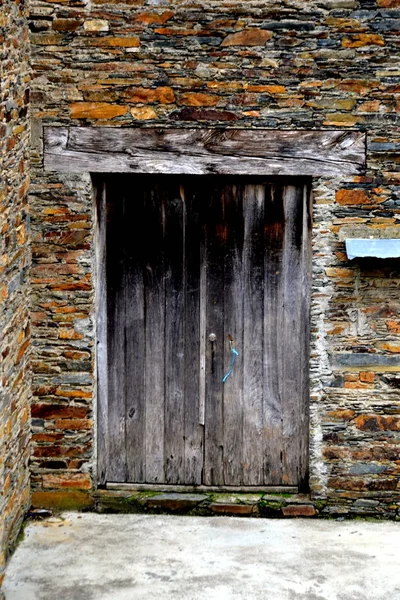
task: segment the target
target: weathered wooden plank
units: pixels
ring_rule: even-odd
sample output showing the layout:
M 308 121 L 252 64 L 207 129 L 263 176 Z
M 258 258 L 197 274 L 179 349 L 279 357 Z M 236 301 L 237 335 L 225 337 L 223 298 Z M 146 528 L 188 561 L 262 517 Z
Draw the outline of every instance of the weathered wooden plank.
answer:
M 184 351 L 185 355 L 184 378 L 184 482 L 191 484 L 202 484 L 203 455 L 205 394 L 204 379 L 205 372 L 203 362 L 205 358 L 205 322 L 204 291 L 205 278 L 203 258 L 203 252 L 202 229 L 200 221 L 200 204 L 203 198 L 197 194 L 196 183 L 182 184 L 182 193 L 186 207 L 185 216 L 185 318 Z M 203 302 L 201 306 L 201 296 L 203 292 Z
M 125 200 L 122 194 L 114 193 L 107 205 L 107 309 L 108 317 L 107 328 L 108 350 L 108 413 L 109 453 L 110 459 L 107 474 L 109 480 L 126 482 L 125 422 L 126 418 L 125 395 L 125 298 L 124 290 L 125 284 L 125 248 L 121 241 L 121 225 L 124 221 L 124 208 Z
M 263 403 L 263 441 L 264 483 L 270 485 L 280 484 L 282 480 L 282 404 L 283 400 L 282 395 L 283 364 L 285 353 L 282 336 L 284 316 L 282 282 L 282 262 L 284 227 L 284 220 L 282 186 L 273 185 L 268 187 L 265 211 L 265 234 L 264 241 L 265 245 L 264 262 L 264 314 L 263 325 L 264 347 L 263 388 L 264 392 Z
M 223 291 L 225 246 L 229 226 L 224 217 L 219 186 L 211 186 L 204 186 L 204 202 L 208 208 L 205 213 L 206 237 L 206 312 L 207 316 L 206 365 L 206 396 L 204 470 L 204 484 L 209 485 L 224 485 L 223 452 L 223 374 L 224 354 L 227 350 L 224 335 L 224 310 Z
M 219 174 L 317 176 L 338 176 L 362 174 L 365 168 L 365 133 L 352 131 L 301 131 L 230 129 L 159 129 L 96 127 L 44 127 L 44 165 L 46 170 L 66 172 L 112 172 L 186 174 Z
M 199 291 L 200 296 L 199 300 L 200 322 L 200 354 L 199 358 L 200 368 L 198 415 L 198 423 L 205 426 L 206 383 L 206 347 L 207 343 L 206 339 L 207 331 L 207 321 L 206 306 L 207 302 L 206 293 L 206 275 L 207 271 L 206 264 L 206 255 L 205 240 L 202 237 L 200 247 L 200 268 Z
M 224 221 L 226 228 L 226 237 L 221 241 L 225 247 L 224 258 L 224 279 L 222 283 L 220 292 L 223 296 L 224 310 L 224 336 L 222 348 L 223 354 L 223 374 L 228 373 L 231 363 L 231 355 L 230 341 L 239 354 L 236 358 L 234 367 L 230 376 L 223 385 L 223 423 L 221 427 L 223 450 L 224 485 L 239 485 L 243 483 L 243 446 L 244 442 L 243 431 L 244 408 L 243 403 L 243 363 L 244 359 L 243 336 L 244 321 L 243 308 L 243 282 L 242 259 L 244 230 L 243 215 L 243 184 L 236 184 L 228 183 L 223 185 L 220 191 Z
M 120 185 L 124 185 L 125 205 L 125 219 L 121 225 L 120 242 L 126 246 L 125 259 L 125 330 L 126 334 L 125 349 L 126 403 L 126 447 L 127 481 L 145 482 L 146 449 L 145 430 L 145 413 L 146 415 L 144 380 L 145 366 L 145 318 L 143 273 L 144 265 L 142 232 L 144 208 L 144 181 L 136 180 L 133 188 L 131 178 L 124 178 Z M 109 185 L 114 187 L 118 186 L 118 182 L 113 178 Z
M 199 486 L 185 485 L 142 484 L 108 482 L 105 489 L 114 490 L 134 491 L 177 492 L 207 492 L 211 493 L 216 492 L 225 493 L 257 493 L 292 494 L 298 494 L 298 486 L 215 486 L 197 485 Z
M 109 456 L 108 421 L 108 352 L 107 329 L 107 285 L 106 262 L 106 185 L 104 181 L 95 180 L 95 189 L 96 210 L 95 215 L 96 220 L 95 227 L 96 277 L 96 321 L 97 337 L 96 368 L 98 385 L 97 392 L 98 401 L 97 422 L 97 452 L 98 456 L 97 467 L 97 480 L 99 485 L 103 485 L 107 480 Z
M 165 349 L 165 291 L 164 268 L 165 196 L 162 188 L 158 183 L 153 185 L 146 191 L 145 208 L 145 214 L 143 222 L 143 241 L 146 260 L 144 274 L 145 296 L 145 347 L 145 382 L 146 422 L 145 426 L 146 448 L 146 482 L 151 483 L 164 482 L 164 411 L 165 377 L 164 361 Z
M 300 313 L 299 317 L 301 326 L 301 339 L 302 351 L 300 357 L 300 375 L 301 379 L 299 403 L 299 474 L 298 485 L 301 490 L 307 490 L 308 486 L 309 468 L 309 411 L 310 395 L 309 368 L 310 346 L 310 315 L 312 270 L 311 266 L 312 260 L 311 234 L 312 224 L 312 199 L 310 186 L 304 183 L 303 190 L 303 210 L 301 227 L 302 229 L 301 268 L 302 275 L 301 288 L 301 300 Z
M 302 362 L 300 358 L 304 350 L 302 332 L 303 328 L 301 323 L 302 285 L 303 276 L 301 256 L 303 228 L 303 189 L 299 186 L 289 185 L 284 187 L 283 197 L 284 201 L 285 227 L 282 265 L 284 317 L 281 337 L 281 341 L 285 354 L 283 363 L 282 386 L 282 429 L 283 433 L 282 446 L 282 483 L 295 486 L 299 480 L 300 441 L 302 432 L 300 425 L 300 415 L 303 410 L 302 401 L 301 370 Z
M 160 183 L 164 188 L 165 199 L 164 204 L 164 266 L 165 288 L 165 337 L 164 348 L 165 382 L 165 403 L 164 407 L 165 423 L 164 443 L 165 477 L 165 482 L 175 484 L 184 482 L 184 394 L 185 339 L 184 335 L 185 317 L 185 279 L 184 275 L 185 261 L 185 239 L 184 222 L 186 218 L 186 208 L 183 188 L 177 181 Z
M 243 365 L 244 369 L 243 380 L 244 395 L 243 404 L 243 440 L 242 444 L 243 458 L 243 471 L 242 480 L 244 485 L 264 485 L 263 454 L 264 445 L 263 440 L 263 363 L 264 345 L 263 340 L 264 332 L 262 328 L 264 308 L 264 216 L 265 184 L 247 184 L 245 188 L 245 193 L 243 205 L 244 223 L 243 268 L 243 297 L 244 315 L 243 338 Z

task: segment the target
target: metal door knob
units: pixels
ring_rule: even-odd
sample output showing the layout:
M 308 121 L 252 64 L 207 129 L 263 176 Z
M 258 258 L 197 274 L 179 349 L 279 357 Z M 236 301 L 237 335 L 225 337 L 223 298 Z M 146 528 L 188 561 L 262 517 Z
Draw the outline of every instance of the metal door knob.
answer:
M 212 333 L 209 336 L 209 340 L 210 342 L 214 342 L 216 339 L 216 334 Z

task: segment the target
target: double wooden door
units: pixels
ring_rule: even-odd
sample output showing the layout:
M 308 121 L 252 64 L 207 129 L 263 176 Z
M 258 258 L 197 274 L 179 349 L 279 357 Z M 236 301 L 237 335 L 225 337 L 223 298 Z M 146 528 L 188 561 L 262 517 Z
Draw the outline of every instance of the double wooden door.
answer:
M 304 181 L 282 182 L 254 178 L 142 176 L 111 176 L 105 180 L 106 231 L 105 286 L 107 297 L 107 339 L 106 474 L 107 482 L 120 482 L 225 486 L 304 486 L 307 476 L 308 454 L 308 408 L 309 236 L 310 220 L 308 184 Z

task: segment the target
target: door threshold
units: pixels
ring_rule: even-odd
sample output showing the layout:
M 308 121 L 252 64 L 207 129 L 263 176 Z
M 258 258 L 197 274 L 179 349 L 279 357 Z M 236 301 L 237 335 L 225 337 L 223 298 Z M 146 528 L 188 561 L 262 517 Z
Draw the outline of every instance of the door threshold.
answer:
M 105 489 L 112 490 L 116 490 L 138 492 L 157 492 L 194 493 L 198 492 L 219 493 L 260 493 L 283 494 L 298 494 L 298 486 L 212 486 L 200 485 L 196 486 L 186 485 L 154 484 L 142 484 L 126 483 L 108 482 Z

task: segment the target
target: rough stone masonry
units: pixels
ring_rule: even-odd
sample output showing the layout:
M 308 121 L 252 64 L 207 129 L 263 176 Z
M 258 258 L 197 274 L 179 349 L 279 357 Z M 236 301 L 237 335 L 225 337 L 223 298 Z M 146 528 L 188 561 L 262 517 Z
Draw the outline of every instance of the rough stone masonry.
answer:
M 397 261 L 353 263 L 345 256 L 345 235 L 399 237 L 399 129 L 400 91 L 398 57 L 400 22 L 400 0 L 249 1 L 141 0 L 31 0 L 32 105 L 33 129 L 31 205 L 33 240 L 32 296 L 33 345 L 32 464 L 33 502 L 39 506 L 70 505 L 91 506 L 96 485 L 95 432 L 94 228 L 91 177 L 48 174 L 42 168 L 41 132 L 43 125 L 146 127 L 229 127 L 287 129 L 353 129 L 367 133 L 367 168 L 365 176 L 314 179 L 313 273 L 311 363 L 310 490 L 323 513 L 370 513 L 396 517 L 400 507 L 400 326 L 399 267 Z
M 34 0 L 30 1 L 32 134 L 30 203 L 33 260 L 31 278 L 32 342 L 30 347 L 25 270 L 29 263 L 26 195 L 28 172 L 26 160 L 27 46 L 25 31 L 26 3 L 3 0 L 2 33 L 8 58 L 3 67 L 1 137 L 7 177 L 2 182 L 2 243 L 1 290 L 6 318 L 2 319 L 3 385 L 0 424 L 6 430 L 0 464 L 3 482 L 2 506 L 14 506 L 6 522 L 17 524 L 28 501 L 26 460 L 28 429 L 29 378 L 26 361 L 31 347 L 33 376 L 31 472 L 35 506 L 91 507 L 96 486 L 95 426 L 96 396 L 95 363 L 94 201 L 90 176 L 49 174 L 43 170 L 42 126 L 217 127 L 288 129 L 339 129 L 364 131 L 367 136 L 367 168 L 365 176 L 313 179 L 313 270 L 310 414 L 310 487 L 312 499 L 323 514 L 366 513 L 396 518 L 400 507 L 400 328 L 399 267 L 396 261 L 349 262 L 343 242 L 346 236 L 399 237 L 400 72 L 398 64 L 400 0 L 275 0 L 200 2 L 193 0 Z M 21 493 L 22 503 L 8 501 Z
M 29 457 L 30 420 L 29 407 L 31 380 L 29 370 L 30 333 L 28 272 L 31 261 L 29 242 L 30 238 L 27 195 L 29 183 L 29 81 L 27 7 L 24 1 L 6 0 L 0 3 L 0 354 L 0 587 L 3 577 L 7 551 L 14 546 L 24 515 L 30 504 L 29 471 L 28 465 Z

